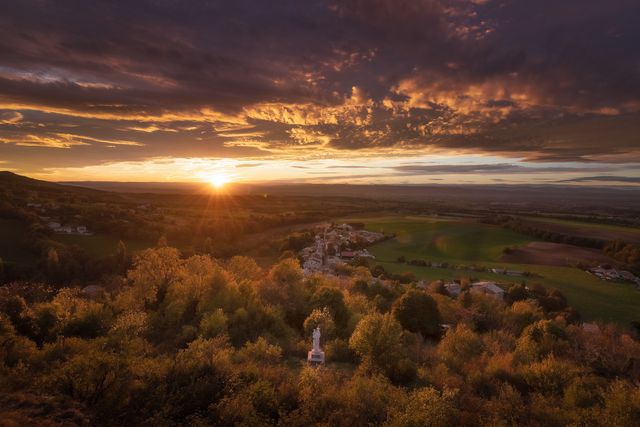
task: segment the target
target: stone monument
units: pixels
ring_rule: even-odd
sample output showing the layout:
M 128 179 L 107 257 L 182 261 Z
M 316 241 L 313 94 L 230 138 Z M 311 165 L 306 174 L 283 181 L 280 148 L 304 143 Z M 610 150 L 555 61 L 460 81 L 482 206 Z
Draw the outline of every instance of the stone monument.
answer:
M 325 361 L 325 354 L 320 348 L 320 337 L 321 335 L 319 326 L 314 329 L 312 336 L 313 336 L 313 349 L 308 352 L 308 362 L 314 364 L 323 364 Z

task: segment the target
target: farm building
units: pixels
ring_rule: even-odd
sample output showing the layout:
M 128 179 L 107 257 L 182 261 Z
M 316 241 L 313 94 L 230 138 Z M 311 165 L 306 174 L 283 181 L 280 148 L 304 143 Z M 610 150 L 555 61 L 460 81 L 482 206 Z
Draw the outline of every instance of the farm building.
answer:
M 484 281 L 486 282 L 476 282 L 471 285 L 471 291 L 472 293 L 488 295 L 497 299 L 502 300 L 504 299 L 504 290 L 500 287 L 494 282 Z
M 456 297 L 460 295 L 461 291 L 461 287 L 460 284 L 453 282 L 449 283 L 445 283 L 444 286 L 447 291 L 452 297 Z

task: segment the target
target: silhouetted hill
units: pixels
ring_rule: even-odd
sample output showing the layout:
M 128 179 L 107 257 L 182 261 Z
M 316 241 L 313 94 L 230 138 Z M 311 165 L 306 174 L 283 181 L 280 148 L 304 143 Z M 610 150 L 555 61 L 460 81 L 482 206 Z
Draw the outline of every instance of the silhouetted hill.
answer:
M 16 174 L 8 171 L 0 171 L 0 188 L 13 190 L 32 191 L 39 191 L 54 192 L 93 195 L 102 194 L 103 192 L 96 189 L 67 185 L 41 180 L 39 180 Z

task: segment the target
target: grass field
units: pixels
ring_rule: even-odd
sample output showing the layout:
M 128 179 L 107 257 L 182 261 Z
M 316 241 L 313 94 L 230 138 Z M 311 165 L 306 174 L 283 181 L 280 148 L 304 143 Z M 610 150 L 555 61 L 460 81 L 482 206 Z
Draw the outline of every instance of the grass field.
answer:
M 116 251 L 119 239 L 110 236 L 99 234 L 89 236 L 73 235 L 55 235 L 53 239 L 66 245 L 70 246 L 75 245 L 85 250 L 90 256 L 102 257 L 114 254 Z M 131 253 L 154 246 L 153 244 L 147 244 L 143 242 L 128 240 L 124 240 L 128 253 Z
M 505 247 L 510 246 L 524 245 L 530 242 L 532 238 L 495 226 L 477 223 L 473 220 L 461 220 L 449 218 L 419 217 L 390 217 L 385 218 L 359 219 L 355 221 L 365 222 L 369 230 L 396 234 L 395 239 L 385 241 L 375 246 L 375 254 L 380 260 L 393 261 L 400 255 L 404 255 L 408 259 L 427 259 L 435 261 L 479 262 L 498 261 Z
M 534 221 L 564 225 L 572 227 L 576 227 L 590 229 L 612 231 L 621 232 L 638 236 L 640 236 L 640 229 L 637 228 L 611 224 L 602 224 L 585 221 L 550 218 L 532 216 L 526 218 Z
M 549 226 L 551 230 L 557 231 L 580 236 L 600 238 L 604 240 L 614 240 L 618 239 L 629 242 L 636 243 L 640 243 L 640 229 L 636 227 L 628 227 L 610 224 L 602 224 L 584 221 L 559 219 L 555 218 L 533 217 L 522 217 L 526 220 L 543 224 Z
M 370 250 L 376 257 L 376 261 L 388 271 L 399 273 L 410 271 L 419 278 L 429 280 L 450 280 L 465 277 L 492 280 L 503 283 L 514 282 L 539 283 L 545 286 L 557 288 L 565 294 L 570 304 L 580 312 L 584 320 L 597 320 L 610 321 L 626 325 L 631 321 L 640 319 L 640 292 L 629 284 L 602 281 L 577 268 L 536 265 L 510 264 L 498 261 L 505 246 L 523 245 L 531 241 L 529 237 L 491 226 L 470 221 L 450 218 L 416 217 L 351 218 L 350 221 L 364 222 L 369 230 L 396 233 L 396 238 L 372 246 Z M 395 262 L 401 254 L 407 258 L 441 262 L 446 261 L 458 264 L 481 264 L 488 267 L 500 267 L 533 272 L 543 277 L 537 278 L 508 277 L 485 272 L 412 266 Z

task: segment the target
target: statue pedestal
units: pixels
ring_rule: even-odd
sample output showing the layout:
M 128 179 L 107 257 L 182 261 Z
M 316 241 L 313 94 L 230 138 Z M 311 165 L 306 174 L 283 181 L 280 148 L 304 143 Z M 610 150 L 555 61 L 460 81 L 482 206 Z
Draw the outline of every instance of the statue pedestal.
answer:
M 308 352 L 308 357 L 307 359 L 309 363 L 316 364 L 324 364 L 325 360 L 325 355 L 324 351 L 318 350 L 312 350 Z

